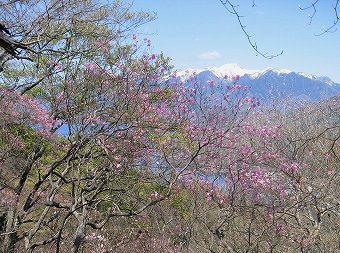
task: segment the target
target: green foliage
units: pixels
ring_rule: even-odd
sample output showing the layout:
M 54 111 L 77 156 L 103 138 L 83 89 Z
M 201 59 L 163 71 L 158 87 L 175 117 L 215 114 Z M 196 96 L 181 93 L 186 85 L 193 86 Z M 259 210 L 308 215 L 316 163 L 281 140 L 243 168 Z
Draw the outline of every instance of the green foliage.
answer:
M 189 218 L 189 217 L 191 214 L 191 212 L 192 196 L 187 190 L 183 189 L 179 189 L 179 190 L 174 191 L 171 197 L 171 201 L 170 205 L 172 209 L 173 207 L 175 212 L 180 218 Z

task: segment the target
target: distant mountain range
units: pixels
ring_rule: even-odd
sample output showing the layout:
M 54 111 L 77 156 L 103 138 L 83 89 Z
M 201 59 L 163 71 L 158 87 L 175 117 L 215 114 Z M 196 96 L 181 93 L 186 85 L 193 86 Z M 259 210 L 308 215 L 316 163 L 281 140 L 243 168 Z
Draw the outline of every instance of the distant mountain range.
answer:
M 191 75 L 195 75 L 200 81 L 205 82 L 211 80 L 216 81 L 226 76 L 230 78 L 238 76 L 239 78 L 238 82 L 242 85 L 247 85 L 251 94 L 265 101 L 269 101 L 278 98 L 284 98 L 288 97 L 294 99 L 310 101 L 320 101 L 336 95 L 340 92 L 340 84 L 334 82 L 328 77 L 323 76 L 321 77 L 301 72 L 296 72 L 285 69 L 278 70 L 278 69 L 269 68 L 262 70 L 255 70 L 243 69 L 236 64 L 226 64 L 220 67 L 214 67 L 203 69 L 189 69 L 177 72 L 177 77 L 184 81 Z

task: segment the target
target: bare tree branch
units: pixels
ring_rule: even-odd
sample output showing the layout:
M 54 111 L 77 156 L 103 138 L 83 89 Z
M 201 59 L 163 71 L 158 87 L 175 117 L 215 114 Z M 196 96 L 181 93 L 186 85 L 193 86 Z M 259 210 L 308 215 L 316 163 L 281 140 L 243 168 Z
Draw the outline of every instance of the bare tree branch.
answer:
M 248 41 L 248 42 L 258 55 L 259 55 L 267 59 L 272 59 L 279 56 L 283 54 L 283 50 L 279 53 L 275 54 L 271 54 L 264 52 L 258 48 L 258 46 L 256 42 L 252 40 L 252 34 L 251 36 L 246 28 L 246 25 L 243 23 L 242 18 L 243 18 L 236 9 L 239 6 L 234 4 L 231 1 L 227 0 L 220 0 L 221 3 L 228 12 L 233 15 L 236 16 L 237 20 L 242 31 L 245 35 Z M 254 0 L 251 7 L 255 7 L 255 1 Z
M 338 11 L 339 5 L 339 0 L 336 0 L 333 4 L 332 9 L 333 7 L 333 24 L 330 25 L 324 28 L 322 32 L 315 34 L 315 36 L 321 36 L 327 33 L 332 33 L 337 31 L 337 26 L 340 19 Z M 311 25 L 313 20 L 315 17 L 317 13 L 317 5 L 320 3 L 319 0 L 316 0 L 309 5 L 305 7 L 303 7 L 299 5 L 300 10 L 302 10 L 303 11 L 312 9 L 312 14 L 307 15 L 310 17 L 309 25 Z

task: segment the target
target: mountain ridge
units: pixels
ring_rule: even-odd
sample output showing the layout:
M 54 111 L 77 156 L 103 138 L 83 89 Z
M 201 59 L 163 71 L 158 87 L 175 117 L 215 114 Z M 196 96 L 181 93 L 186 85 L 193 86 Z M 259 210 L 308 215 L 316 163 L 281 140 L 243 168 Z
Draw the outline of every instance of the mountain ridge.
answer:
M 332 79 L 326 76 L 318 76 L 310 73 L 293 71 L 288 69 L 280 69 L 269 67 L 262 69 L 245 69 L 241 67 L 236 63 L 229 64 L 223 64 L 222 66 L 216 67 L 196 68 L 190 68 L 182 70 L 177 72 L 177 76 L 181 77 L 183 76 L 190 75 L 195 73 L 196 75 L 200 73 L 205 71 L 209 71 L 213 73 L 218 77 L 233 76 L 240 76 L 248 75 L 253 78 L 257 78 L 262 75 L 268 72 L 273 72 L 279 74 L 284 74 L 295 73 L 302 76 L 312 79 L 327 79 L 327 82 L 332 83 L 336 83 Z
M 320 101 L 336 95 L 340 93 L 340 84 L 333 82 L 329 77 L 323 76 L 318 76 L 311 74 L 284 69 L 266 68 L 262 70 L 248 69 L 243 69 L 238 64 L 232 63 L 234 64 L 225 64 L 219 67 L 212 67 L 201 69 L 189 69 L 177 72 L 177 78 L 185 82 L 190 76 L 194 76 L 201 81 L 206 82 L 210 80 L 222 80 L 226 82 L 237 79 L 240 84 L 249 86 L 249 90 L 251 94 L 265 101 L 280 97 L 289 97 L 312 101 Z

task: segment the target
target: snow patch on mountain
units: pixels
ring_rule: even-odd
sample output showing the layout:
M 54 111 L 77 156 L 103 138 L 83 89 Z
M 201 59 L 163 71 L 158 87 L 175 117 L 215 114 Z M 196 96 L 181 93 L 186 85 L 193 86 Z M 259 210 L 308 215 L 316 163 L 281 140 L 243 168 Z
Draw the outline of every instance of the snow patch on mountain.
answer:
M 301 76 L 303 76 L 310 79 L 316 79 L 316 76 L 314 75 L 302 72 L 298 72 L 297 74 Z
M 250 76 L 253 80 L 254 79 L 258 78 L 270 72 L 274 73 L 278 75 L 283 74 L 288 74 L 293 72 L 293 71 L 286 69 L 281 69 L 269 68 L 265 68 L 264 70 L 256 72 L 257 73 L 250 74 Z
M 230 76 L 242 76 L 246 74 L 253 74 L 258 72 L 260 70 L 256 70 L 244 69 L 239 66 L 240 65 L 233 63 L 235 64 L 225 64 L 219 67 L 211 67 L 206 70 L 208 70 L 212 72 L 217 76 L 219 77 Z

